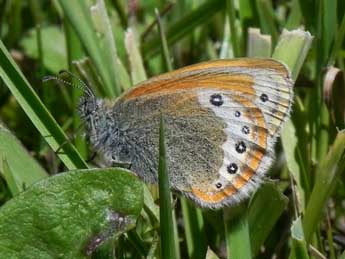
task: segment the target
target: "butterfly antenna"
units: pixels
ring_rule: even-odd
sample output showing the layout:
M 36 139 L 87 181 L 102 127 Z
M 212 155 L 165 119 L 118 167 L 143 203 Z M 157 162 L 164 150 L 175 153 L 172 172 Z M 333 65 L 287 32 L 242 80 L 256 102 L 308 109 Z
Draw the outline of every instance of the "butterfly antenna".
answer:
M 59 82 L 65 85 L 71 86 L 81 90 L 87 94 L 89 98 L 90 97 L 95 97 L 95 96 L 92 90 L 88 87 L 86 83 L 84 82 L 79 78 L 70 72 L 66 70 L 63 70 L 59 72 L 59 76 L 46 76 L 42 78 L 42 81 L 45 82 L 52 80 L 58 81 Z M 80 84 L 75 84 L 71 82 L 67 81 L 60 77 L 60 75 L 64 74 L 65 73 L 78 80 L 79 83 L 80 81 Z

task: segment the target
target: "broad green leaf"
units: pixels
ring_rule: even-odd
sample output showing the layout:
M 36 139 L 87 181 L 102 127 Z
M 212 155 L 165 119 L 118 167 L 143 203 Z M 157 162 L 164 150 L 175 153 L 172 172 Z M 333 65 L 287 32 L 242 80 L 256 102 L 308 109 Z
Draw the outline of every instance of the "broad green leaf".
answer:
M 142 183 L 131 173 L 122 169 L 94 169 L 90 170 L 78 170 L 60 174 L 51 177 L 37 183 L 5 204 L 0 210 L 0 258 L 86 258 L 86 253 L 90 254 L 102 241 L 126 230 L 133 225 L 143 205 Z

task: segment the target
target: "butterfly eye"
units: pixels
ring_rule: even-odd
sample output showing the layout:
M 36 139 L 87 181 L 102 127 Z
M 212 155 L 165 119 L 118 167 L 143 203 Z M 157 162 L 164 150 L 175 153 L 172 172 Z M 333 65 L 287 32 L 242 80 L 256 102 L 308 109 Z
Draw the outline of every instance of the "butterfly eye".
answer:
M 242 128 L 242 132 L 245 134 L 249 134 L 250 131 L 248 126 L 243 126 Z
M 243 141 L 239 141 L 241 142 L 238 142 L 235 146 L 236 151 L 241 154 L 242 152 L 243 154 L 246 150 L 246 146 L 244 142 Z
M 260 99 L 263 103 L 264 102 L 268 101 L 268 96 L 267 95 L 263 93 L 262 95 L 261 93 Z
M 237 164 L 233 163 L 232 163 L 228 165 L 227 170 L 230 174 L 235 174 L 237 172 L 238 168 Z
M 219 182 L 215 184 L 216 188 L 219 189 L 222 187 L 222 183 L 219 183 Z
M 214 94 L 210 96 L 210 103 L 216 106 L 221 106 L 223 104 L 223 100 L 221 95 L 219 94 Z
M 242 114 L 238 111 L 235 111 L 235 117 L 240 117 L 241 115 Z

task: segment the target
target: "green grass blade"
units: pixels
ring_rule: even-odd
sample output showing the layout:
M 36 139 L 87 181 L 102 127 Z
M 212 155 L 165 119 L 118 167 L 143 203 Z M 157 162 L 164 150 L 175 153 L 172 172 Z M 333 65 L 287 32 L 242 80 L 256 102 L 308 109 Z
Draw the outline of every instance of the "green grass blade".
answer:
M 187 247 L 189 258 L 194 259 L 201 258 L 205 258 L 207 250 L 207 243 L 205 231 L 204 226 L 204 222 L 201 210 L 197 208 L 192 204 L 185 198 L 181 198 L 181 203 L 183 218 Z
M 251 246 L 253 255 L 255 255 L 259 252 L 260 248 L 264 243 L 269 234 L 286 207 L 288 203 L 287 197 L 280 192 L 275 184 L 268 182 L 261 186 L 254 195 L 250 202 L 248 209 L 248 218 L 250 233 Z
M 47 172 L 40 166 L 36 160 L 34 160 L 12 133 L 0 124 L 0 159 L 0 172 L 3 167 L 4 178 L 5 176 L 6 181 L 10 188 L 12 195 L 15 195 L 20 192 L 24 190 L 24 187 L 27 187 L 36 182 L 48 176 Z
M 325 159 L 321 163 L 317 170 L 316 175 L 318 175 L 317 180 L 312 191 L 308 205 L 306 209 L 305 215 L 303 221 L 304 230 L 305 236 L 306 241 L 309 242 L 312 235 L 316 229 L 322 217 L 322 213 L 327 201 L 333 190 L 336 182 L 345 169 L 345 132 L 339 132 L 332 146 Z
M 226 240 L 227 250 L 227 258 L 236 259 L 248 259 L 252 258 L 251 252 L 251 248 L 248 219 L 247 203 L 242 203 L 237 206 L 232 208 L 227 208 L 223 209 L 224 213 L 225 236 Z
M 273 54 L 272 57 L 285 63 L 289 68 L 291 72 L 293 80 L 296 80 L 298 74 L 303 64 L 309 50 L 311 46 L 312 40 L 313 38 L 310 33 L 299 29 L 291 31 L 284 30 L 281 35 L 278 42 Z M 290 51 L 285 51 L 288 49 Z
M 147 76 L 144 67 L 142 58 L 138 44 L 138 36 L 135 29 L 133 28 L 128 28 L 128 29 L 125 36 L 125 42 L 126 50 L 128 55 L 130 66 L 131 75 L 132 81 L 134 85 L 147 79 Z
M 258 57 L 267 58 L 271 56 L 272 47 L 271 46 L 271 37 L 272 36 L 268 35 L 261 34 L 259 29 L 255 28 L 249 28 L 248 33 L 248 39 L 247 56 L 250 57 Z
M 174 43 L 183 37 L 187 35 L 197 27 L 207 22 L 218 12 L 222 10 L 225 6 L 225 2 L 222 0 L 209 0 L 202 3 L 199 7 L 187 14 L 175 23 L 168 27 L 166 31 L 166 36 L 168 44 L 170 45 Z M 160 36 L 161 35 L 157 34 L 150 39 L 143 43 L 143 52 L 146 59 L 154 55 L 159 53 L 160 47 Z
M 170 71 L 172 71 L 172 67 L 169 50 L 168 47 L 167 39 L 166 38 L 165 33 L 162 22 L 160 18 L 159 13 L 157 9 L 155 9 L 155 11 L 160 37 L 161 40 L 160 40 L 163 58 L 165 66 L 165 70 Z
M 3 80 L 29 118 L 53 150 L 61 149 L 63 151 L 57 154 L 61 160 L 66 166 L 68 169 L 83 168 L 87 168 L 87 165 L 75 148 L 70 142 L 63 131 L 56 122 L 42 103 L 9 54 L 1 41 L 0 42 L 0 76 Z
M 160 123 L 159 148 L 159 167 L 158 174 L 159 184 L 160 218 L 161 255 L 161 258 L 176 258 L 175 250 L 174 229 L 173 223 L 172 204 L 171 200 L 169 179 L 165 157 L 166 157 L 165 145 L 164 132 L 164 123 L 162 117 Z
M 288 120 L 284 125 L 281 138 L 288 169 L 296 183 L 297 187 L 298 206 L 303 212 L 305 208 L 310 195 L 311 188 L 309 168 L 310 168 L 308 157 L 308 148 L 306 128 L 306 124 L 307 120 L 304 107 L 299 99 L 297 99 L 294 106 L 293 115 L 293 120 Z
M 112 97 L 120 94 L 120 86 L 118 81 L 114 75 L 114 66 L 113 59 L 116 57 L 111 57 L 107 51 L 109 49 L 106 50 L 100 46 L 100 41 L 98 35 L 95 31 L 96 29 L 91 18 L 91 14 L 89 9 L 84 1 L 80 1 L 58 0 L 66 16 L 77 33 L 84 47 L 92 59 L 96 67 L 98 72 L 102 79 L 104 84 L 103 85 L 105 91 L 108 97 Z
M 262 31 L 266 34 L 270 34 L 272 37 L 272 41 L 274 44 L 277 40 L 278 36 L 278 31 L 277 26 L 275 20 L 275 12 L 274 12 L 271 0 L 256 0 L 257 8 L 259 16 Z
M 236 11 L 234 3 L 234 0 L 227 0 L 226 4 L 227 8 L 227 12 L 229 20 L 231 34 L 230 34 L 233 52 L 234 53 L 234 57 L 239 57 L 241 56 L 239 37 L 237 29 L 236 20 Z
M 301 218 L 297 218 L 293 223 L 291 229 L 291 237 L 292 241 L 291 246 L 291 253 L 289 259 L 309 259 L 307 244 L 304 238 L 304 236 Z
M 67 50 L 68 70 L 74 73 L 76 69 L 74 68 L 73 63 L 74 60 L 79 60 L 82 56 L 83 52 L 81 44 L 73 28 L 67 20 L 65 20 L 64 27 Z M 74 114 L 73 119 L 73 129 L 75 133 L 80 126 L 81 121 L 77 114 L 77 110 L 76 108 L 79 103 L 80 98 L 82 94 L 80 90 L 74 87 L 69 91 L 72 92 L 73 114 Z M 87 155 L 87 145 L 85 139 L 79 135 L 75 137 L 74 143 L 76 147 L 81 154 L 85 158 Z

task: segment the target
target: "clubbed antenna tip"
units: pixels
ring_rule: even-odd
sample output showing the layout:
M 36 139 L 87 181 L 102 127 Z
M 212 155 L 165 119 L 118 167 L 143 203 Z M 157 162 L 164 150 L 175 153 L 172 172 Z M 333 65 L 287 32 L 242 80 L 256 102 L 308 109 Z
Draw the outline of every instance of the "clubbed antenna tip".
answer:
M 93 92 L 89 86 L 79 78 L 72 73 L 66 70 L 62 70 L 59 72 L 59 76 L 53 76 L 47 75 L 49 76 L 44 76 L 42 79 L 43 82 L 48 82 L 46 81 L 54 80 L 59 82 L 65 85 L 68 85 L 79 89 L 86 93 L 88 96 L 94 98 L 95 96 Z M 67 81 L 60 77 L 63 74 L 67 74 L 72 77 L 76 79 L 80 84 L 74 84 L 71 82 Z

